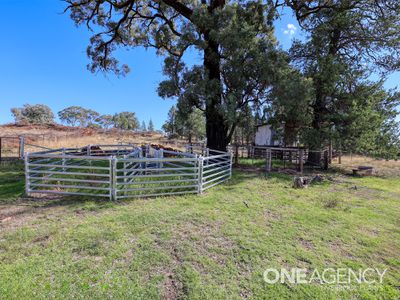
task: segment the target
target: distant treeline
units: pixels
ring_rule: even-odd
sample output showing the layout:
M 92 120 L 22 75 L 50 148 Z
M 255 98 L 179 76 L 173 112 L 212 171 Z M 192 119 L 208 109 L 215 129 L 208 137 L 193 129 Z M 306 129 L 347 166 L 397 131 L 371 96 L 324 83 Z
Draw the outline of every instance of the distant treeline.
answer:
M 117 113 L 113 115 L 107 114 L 101 114 L 91 109 L 87 109 L 80 106 L 70 106 L 58 112 L 57 115 L 62 123 L 70 126 L 74 126 L 96 128 L 105 128 L 103 129 L 115 128 L 129 130 L 154 131 L 154 125 L 151 119 L 149 120 L 147 127 L 145 122 L 140 123 L 135 113 L 126 111 Z M 21 124 L 48 124 L 55 123 L 55 116 L 50 107 L 46 105 L 40 104 L 34 105 L 26 104 L 20 108 L 12 108 L 11 111 L 16 123 Z

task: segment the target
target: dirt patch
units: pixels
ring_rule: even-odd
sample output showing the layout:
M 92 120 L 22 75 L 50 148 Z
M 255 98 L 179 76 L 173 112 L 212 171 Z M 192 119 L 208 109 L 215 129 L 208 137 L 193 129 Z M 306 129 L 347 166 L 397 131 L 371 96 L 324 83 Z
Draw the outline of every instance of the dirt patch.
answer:
M 360 232 L 365 234 L 371 237 L 377 237 L 380 233 L 381 232 L 377 229 L 376 228 L 362 227 L 361 229 L 360 227 Z
M 168 244 L 162 243 L 156 238 L 155 242 L 158 248 L 166 249 L 169 253 L 172 261 L 166 266 L 156 270 L 150 274 L 162 274 L 165 278 L 160 287 L 161 293 L 163 299 L 177 299 L 181 298 L 184 294 L 184 289 L 182 281 L 179 278 L 177 271 L 177 269 L 181 267 L 183 263 L 183 259 L 181 256 L 181 254 L 175 246 L 172 240 Z
M 6 206 L 4 207 L 0 207 L 0 222 L 5 222 L 10 220 L 20 215 L 28 213 L 32 211 L 33 209 L 32 207 L 20 206 Z
M 34 218 L 33 213 L 35 210 L 35 208 L 27 206 L 7 206 L 3 207 L 0 207 L 0 227 L 4 229 L 5 228 L 16 228 L 22 226 Z
M 303 238 L 299 238 L 298 241 L 302 247 L 308 250 L 314 250 L 315 248 L 315 247 L 314 243 L 310 240 L 308 240 Z
M 21 198 L 12 204 L 0 205 L 0 227 L 4 230 L 12 230 L 26 225 L 27 224 L 33 223 L 37 220 L 43 219 L 60 218 L 67 210 L 67 208 L 63 206 L 56 206 L 50 205 L 55 198 L 43 198 L 39 199 L 31 198 Z
M 42 235 L 44 236 L 39 236 L 35 238 L 32 242 L 35 243 L 37 243 L 44 247 L 44 246 L 48 245 L 51 239 L 50 235 Z
M 201 274 L 208 274 L 207 267 L 203 265 L 201 261 L 196 259 L 197 256 L 207 257 L 222 267 L 226 265 L 226 258 L 230 256 L 231 252 L 234 251 L 235 246 L 234 242 L 221 233 L 222 222 L 216 222 L 208 224 L 199 224 L 192 222 L 188 222 L 182 224 L 173 230 L 173 235 L 169 240 L 161 239 L 156 235 L 154 241 L 156 248 L 163 252 L 167 252 L 172 260 L 167 265 L 160 269 L 156 270 L 157 274 L 163 274 L 165 279 L 160 286 L 162 296 L 166 299 L 178 299 L 185 295 L 185 290 L 178 271 L 185 262 L 185 253 L 190 254 L 191 259 L 189 264 Z M 240 274 L 245 274 L 247 270 L 240 270 L 240 265 L 237 266 Z
M 162 295 L 163 299 L 178 299 L 182 296 L 183 286 L 181 282 L 175 278 L 174 274 L 170 273 L 168 274 L 163 274 L 167 277 L 163 284 L 162 289 Z
M 281 215 L 277 213 L 270 210 L 266 209 L 263 214 L 265 219 L 268 221 L 275 220 L 279 220 L 281 219 Z
M 351 253 L 344 249 L 344 247 L 343 243 L 339 240 L 334 240 L 329 243 L 329 248 L 334 252 L 340 254 L 340 256 L 347 257 L 345 258 L 353 259 L 354 257 Z
M 380 191 L 361 186 L 355 186 L 357 185 L 350 187 L 348 190 L 350 194 L 362 199 L 367 200 L 376 200 L 380 198 L 381 198 L 383 193 Z

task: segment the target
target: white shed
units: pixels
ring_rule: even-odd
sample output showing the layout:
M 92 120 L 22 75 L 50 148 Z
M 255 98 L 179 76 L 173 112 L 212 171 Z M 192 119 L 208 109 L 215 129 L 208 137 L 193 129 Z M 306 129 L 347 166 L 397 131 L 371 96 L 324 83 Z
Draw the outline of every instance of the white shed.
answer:
M 276 133 L 272 128 L 272 126 L 268 124 L 261 124 L 256 126 L 255 143 L 256 146 L 277 146 L 281 144 L 281 139 L 277 138 Z

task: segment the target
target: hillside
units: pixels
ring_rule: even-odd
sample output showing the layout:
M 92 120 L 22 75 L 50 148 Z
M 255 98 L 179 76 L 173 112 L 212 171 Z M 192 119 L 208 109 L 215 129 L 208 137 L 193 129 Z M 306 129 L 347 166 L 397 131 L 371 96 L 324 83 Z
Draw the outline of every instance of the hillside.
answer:
M 91 144 L 109 144 L 128 143 L 139 144 L 148 143 L 157 144 L 159 143 L 179 146 L 182 142 L 168 140 L 160 132 L 144 132 L 130 131 L 115 129 L 105 129 L 85 128 L 65 126 L 57 124 L 45 125 L 22 125 L 8 124 L 6 125 L 0 125 L 0 137 L 16 137 L 13 139 L 7 138 L 2 141 L 3 147 L 2 152 L 3 156 L 12 156 L 18 154 L 18 141 L 17 137 L 24 136 L 27 144 L 36 145 L 43 147 L 53 148 L 72 147 L 79 147 Z M 29 146 L 25 148 L 27 152 L 38 151 L 38 147 Z

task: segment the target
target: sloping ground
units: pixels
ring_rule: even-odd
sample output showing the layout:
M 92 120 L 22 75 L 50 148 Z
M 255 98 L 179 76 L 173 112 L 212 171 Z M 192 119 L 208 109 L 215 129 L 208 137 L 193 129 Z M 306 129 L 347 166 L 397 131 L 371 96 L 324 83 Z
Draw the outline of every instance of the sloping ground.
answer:
M 266 177 L 261 173 L 235 172 L 232 182 L 217 187 L 202 195 L 132 200 L 118 203 L 98 202 L 81 198 L 31 200 L 18 198 L 22 192 L 22 173 L 4 169 L 0 173 L 0 247 L 0 294 L 2 299 L 65 298 L 121 298 L 154 299 L 160 298 L 217 299 L 261 298 L 268 299 L 296 299 L 379 298 L 394 299 L 400 297 L 400 178 L 353 178 L 336 175 L 330 180 L 303 190 L 292 189 L 290 176 L 276 174 Z M 382 284 L 323 285 L 318 283 L 306 284 L 268 284 L 263 281 L 263 272 L 268 268 L 299 267 L 308 269 L 343 268 L 361 269 L 368 268 L 388 269 Z
M 106 130 L 102 129 L 84 128 L 64 126 L 58 124 L 48 125 L 30 125 L 20 126 L 12 124 L 10 125 L 0 125 L 0 136 L 26 136 L 26 143 L 50 148 L 75 147 L 80 147 L 88 145 L 105 144 L 130 143 L 143 144 L 143 143 L 160 144 L 168 144 L 175 146 L 181 144 L 174 141 L 167 140 L 162 134 L 155 132 L 138 132 L 114 129 L 110 129 Z M 18 139 L 4 139 L 2 150 L 3 157 L 8 156 L 17 156 L 18 152 Z M 28 152 L 40 151 L 40 148 L 27 145 L 25 149 Z

